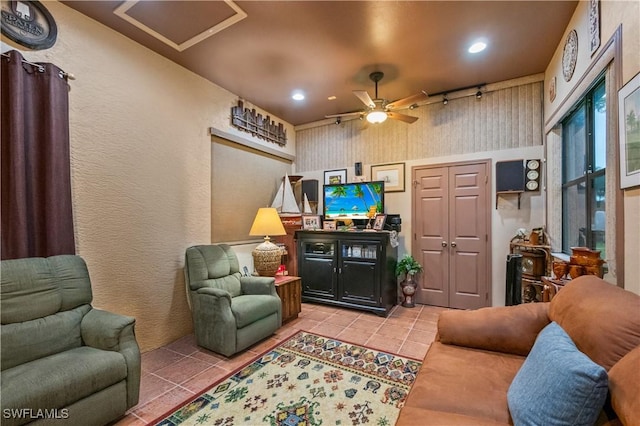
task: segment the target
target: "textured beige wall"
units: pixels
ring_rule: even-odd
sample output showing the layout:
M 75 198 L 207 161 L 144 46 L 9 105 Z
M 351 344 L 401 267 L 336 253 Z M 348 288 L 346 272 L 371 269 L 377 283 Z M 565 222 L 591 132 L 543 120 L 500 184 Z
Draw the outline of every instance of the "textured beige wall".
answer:
M 620 26 L 622 31 L 622 58 L 615 58 L 622 61 L 622 86 L 640 71 L 640 1 L 618 1 L 602 0 L 600 4 L 601 44 L 598 50 L 592 55 L 589 50 L 589 12 L 589 1 L 580 1 L 561 41 L 545 73 L 545 122 L 548 127 L 553 126 L 570 105 L 562 102 L 573 96 L 572 91 L 588 71 L 599 54 Z M 624 231 L 625 235 L 624 254 L 624 266 L 625 288 L 640 294 L 640 282 L 637 278 L 640 274 L 640 188 L 624 190 Z M 562 54 L 566 36 L 574 28 L 578 34 L 578 58 L 574 74 L 569 82 L 565 82 L 562 73 Z M 557 94 L 555 101 L 551 102 L 548 93 L 549 81 L 556 76 Z M 618 102 L 614 97 L 613 102 Z
M 76 76 L 76 80 L 70 82 L 70 121 L 74 214 L 78 253 L 87 261 L 93 285 L 95 307 L 137 317 L 136 333 L 143 352 L 158 347 L 190 333 L 192 326 L 184 289 L 183 266 L 185 249 L 190 245 L 210 242 L 211 217 L 210 213 L 211 139 L 207 131 L 211 126 L 252 139 L 229 126 L 230 107 L 236 103 L 237 97 L 88 18 L 57 2 L 45 2 L 58 24 L 58 42 L 46 51 L 22 53 L 28 60 L 52 62 Z M 284 152 L 295 153 L 294 127 L 286 125 L 290 141 Z

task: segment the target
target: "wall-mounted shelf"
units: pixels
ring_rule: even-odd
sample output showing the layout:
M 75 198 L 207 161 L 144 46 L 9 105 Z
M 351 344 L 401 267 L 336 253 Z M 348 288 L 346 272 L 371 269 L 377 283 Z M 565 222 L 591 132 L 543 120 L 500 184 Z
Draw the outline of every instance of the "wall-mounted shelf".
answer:
M 498 207 L 498 195 L 511 194 L 518 194 L 518 209 L 520 209 L 521 194 L 524 192 L 536 192 L 540 190 L 541 160 L 535 159 L 529 159 L 527 160 L 520 159 L 508 161 L 500 161 L 496 163 L 496 210 Z
M 524 191 L 497 191 L 496 194 L 496 200 L 495 205 L 496 211 L 498 208 L 498 198 L 499 196 L 504 195 L 517 194 L 518 198 L 518 209 L 520 209 L 521 205 L 521 196 L 523 192 Z

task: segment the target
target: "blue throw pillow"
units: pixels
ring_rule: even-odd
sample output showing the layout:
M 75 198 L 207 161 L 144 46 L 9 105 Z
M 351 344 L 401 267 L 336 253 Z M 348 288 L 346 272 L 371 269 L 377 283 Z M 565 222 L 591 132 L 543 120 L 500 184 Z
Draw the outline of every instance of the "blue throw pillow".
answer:
M 510 386 L 507 394 L 509 410 L 515 425 L 549 426 L 560 425 L 594 425 L 604 405 L 608 390 L 608 378 L 605 369 L 580 352 L 565 331 L 553 321 L 540 332 L 531 351 Z

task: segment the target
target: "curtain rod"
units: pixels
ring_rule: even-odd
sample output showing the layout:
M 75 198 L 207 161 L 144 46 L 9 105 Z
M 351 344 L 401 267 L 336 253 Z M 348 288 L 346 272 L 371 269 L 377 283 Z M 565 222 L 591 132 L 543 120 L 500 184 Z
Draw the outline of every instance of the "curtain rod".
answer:
M 44 72 L 44 67 L 41 65 L 36 63 L 30 62 L 22 58 L 22 62 L 32 66 L 37 67 L 38 71 L 40 72 Z M 60 77 L 69 80 L 75 80 L 75 76 L 73 74 L 65 72 L 61 70 L 60 73 Z M 10 55 L 6 53 L 2 52 L 1 54 L 2 56 L 10 59 Z

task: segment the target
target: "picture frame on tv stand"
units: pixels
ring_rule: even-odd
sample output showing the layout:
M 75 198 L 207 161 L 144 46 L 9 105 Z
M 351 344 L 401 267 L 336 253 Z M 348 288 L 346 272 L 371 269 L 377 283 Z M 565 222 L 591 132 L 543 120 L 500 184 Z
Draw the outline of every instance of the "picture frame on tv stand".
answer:
M 323 222 L 323 230 L 334 231 L 336 230 L 336 222 L 332 220 L 327 220 Z
M 380 231 L 384 229 L 384 227 L 386 220 L 387 215 L 385 214 L 378 214 L 375 216 L 375 220 L 373 225 L 373 229 L 377 231 Z
M 322 229 L 321 222 L 321 217 L 318 215 L 303 215 L 302 218 L 302 226 L 304 230 L 315 230 Z

